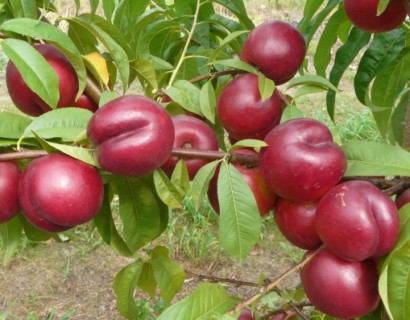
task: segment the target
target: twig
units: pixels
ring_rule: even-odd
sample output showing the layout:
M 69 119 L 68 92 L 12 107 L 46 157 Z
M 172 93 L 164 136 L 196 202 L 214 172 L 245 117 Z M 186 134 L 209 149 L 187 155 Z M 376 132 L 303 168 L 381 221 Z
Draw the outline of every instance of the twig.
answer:
M 287 277 L 301 268 L 313 258 L 322 248 L 321 247 L 311 254 L 304 257 L 304 259 L 291 268 L 286 271 L 276 278 L 270 283 L 268 285 L 263 287 L 261 291 L 235 306 L 232 310 L 228 312 L 228 315 L 232 315 L 245 307 L 250 305 L 261 298 L 262 296 L 271 291 L 280 283 Z
M 190 80 L 191 83 L 195 83 L 203 80 L 212 79 L 227 75 L 231 75 L 235 76 L 235 75 L 247 73 L 248 72 L 240 69 L 230 69 L 232 70 L 227 70 L 210 73 L 198 76 Z
M 0 154 L 0 162 L 3 161 L 9 161 L 16 160 L 29 159 L 42 157 L 48 154 L 46 151 L 42 150 L 23 150 L 21 151 L 8 153 Z
M 260 317 L 260 320 L 269 320 L 273 316 L 287 312 L 290 309 L 281 308 L 272 311 Z M 299 309 L 303 309 L 303 308 L 312 306 L 312 304 L 308 302 L 302 302 L 294 305 Z M 308 319 L 305 314 L 304 316 L 305 318 L 303 319 Z
M 101 88 L 100 88 L 92 78 L 90 75 L 88 75 L 85 90 L 86 94 L 97 104 L 99 104 L 100 99 L 102 92 Z

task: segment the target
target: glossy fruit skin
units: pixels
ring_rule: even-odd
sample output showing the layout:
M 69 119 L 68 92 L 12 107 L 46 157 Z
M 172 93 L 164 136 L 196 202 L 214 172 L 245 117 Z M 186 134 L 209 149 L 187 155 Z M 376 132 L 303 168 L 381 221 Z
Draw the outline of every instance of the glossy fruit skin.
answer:
M 0 162 L 0 223 L 4 223 L 10 220 L 19 213 L 18 193 L 18 186 L 21 174 L 18 165 L 14 162 L 9 161 L 7 162 Z
M 278 85 L 288 82 L 296 73 L 303 63 L 306 55 L 306 43 L 300 31 L 290 24 L 282 21 L 274 20 L 263 23 L 250 32 L 244 43 L 241 54 L 241 60 L 258 67 L 265 76 L 271 79 Z
M 187 115 L 180 115 L 172 117 L 175 133 L 174 148 L 182 148 L 213 151 L 217 151 L 219 149 L 217 136 L 209 125 L 205 122 L 195 117 Z M 201 167 L 210 162 L 210 160 L 193 158 L 186 158 L 185 161 L 187 167 L 190 180 L 192 180 Z M 161 167 L 168 176 L 170 176 L 181 157 L 172 156 Z
M 270 130 L 279 124 L 282 113 L 282 101 L 276 89 L 272 96 L 268 99 L 264 101 L 261 100 L 258 84 L 258 77 L 253 74 L 245 74 L 237 77 L 230 82 L 222 91 L 219 97 L 217 105 L 217 114 L 223 126 L 229 134 L 236 140 L 249 139 L 263 139 Z
M 94 113 L 94 112 L 98 110 L 98 104 L 93 101 L 87 94 L 83 93 L 75 102 L 73 106 L 76 107 L 86 109 Z
M 251 310 L 247 309 L 249 308 L 245 308 L 243 309 L 242 309 L 241 313 L 238 318 L 237 320 L 255 320 L 255 319 L 252 314 Z
M 48 44 L 39 44 L 34 46 L 44 57 L 57 74 L 59 81 L 59 87 L 60 97 L 57 108 L 73 106 L 79 87 L 78 78 L 75 70 L 69 61 L 60 50 L 53 46 Z M 7 65 L 6 74 L 6 82 L 9 94 L 13 102 L 20 111 L 31 116 L 38 116 L 52 109 L 47 104 L 27 86 L 13 62 L 10 60 Z
M 66 227 L 70 227 L 84 223 L 92 219 L 98 212 L 102 204 L 104 190 L 102 180 L 97 170 L 93 167 L 83 162 L 62 154 L 51 154 L 33 161 L 29 165 L 29 173 L 25 192 L 29 193 L 28 198 L 34 210 L 42 217 L 55 224 Z
M 356 261 L 347 261 L 335 255 L 326 248 L 320 251 L 316 256 L 301 269 L 301 282 L 307 296 L 311 302 L 316 308 L 330 316 L 346 319 L 350 319 L 362 316 L 376 309 L 380 299 L 378 292 L 378 274 L 377 263 L 373 260 L 367 260 L 362 262 Z
M 275 204 L 276 200 L 276 196 L 270 189 L 267 185 L 264 178 L 259 169 L 259 167 L 255 167 L 249 168 L 240 164 L 236 162 L 233 162 L 234 167 L 240 172 L 247 183 L 251 189 L 255 197 L 258 207 L 260 216 L 266 216 L 273 208 Z M 208 197 L 213 208 L 215 212 L 219 214 L 220 210 L 219 203 L 217 195 L 217 181 L 219 173 L 219 167 L 218 167 L 213 178 L 211 180 L 209 186 L 208 193 Z M 238 149 L 234 151 L 241 154 L 256 155 L 258 154 L 251 150 L 247 149 Z
M 275 221 L 279 229 L 286 239 L 294 245 L 305 250 L 313 250 L 319 247 L 322 243 L 316 231 L 315 224 L 316 210 L 318 203 L 318 201 L 303 203 L 282 199 L 278 199 L 275 206 L 274 215 Z
M 363 30 L 374 33 L 387 32 L 397 28 L 406 19 L 407 13 L 403 1 L 399 0 L 391 0 L 386 9 L 381 15 L 377 16 L 377 9 L 379 2 L 378 0 L 344 0 L 344 6 L 346 14 L 349 19 L 354 25 Z
M 282 198 L 299 202 L 309 202 L 318 199 L 330 189 L 337 184 L 345 172 L 347 163 L 344 153 L 338 145 L 333 142 L 332 135 L 328 128 L 317 120 L 306 118 L 299 118 L 284 122 L 276 127 L 266 136 L 265 141 L 269 146 L 262 149 L 259 163 L 261 171 L 273 192 Z
M 112 173 L 125 176 L 143 176 L 159 168 L 171 155 L 175 136 L 173 122 L 163 107 L 155 101 L 144 96 L 134 95 L 128 95 L 113 100 L 103 106 L 95 112 L 90 121 L 87 130 L 89 141 L 95 146 L 98 162 L 102 168 Z
M 18 193 L 19 201 L 23 214 L 30 223 L 37 228 L 44 231 L 53 233 L 58 232 L 62 232 L 70 229 L 71 227 L 62 226 L 51 222 L 40 214 L 38 210 L 34 207 L 32 202 L 30 198 L 31 190 L 31 168 L 34 166 L 29 164 L 23 172 L 21 176 L 20 182 L 18 188 Z M 37 160 L 33 160 L 34 163 Z
M 331 189 L 321 200 L 317 208 L 315 225 L 319 236 L 329 249 L 340 257 L 348 260 L 361 261 L 371 258 L 377 258 L 382 256 L 389 252 L 394 246 L 398 238 L 400 225 L 398 212 L 394 202 L 380 190 L 369 182 L 356 180 L 342 183 Z
M 403 207 L 405 205 L 410 202 L 410 189 L 407 189 L 399 195 L 395 201 L 396 205 L 397 208 L 399 209 Z

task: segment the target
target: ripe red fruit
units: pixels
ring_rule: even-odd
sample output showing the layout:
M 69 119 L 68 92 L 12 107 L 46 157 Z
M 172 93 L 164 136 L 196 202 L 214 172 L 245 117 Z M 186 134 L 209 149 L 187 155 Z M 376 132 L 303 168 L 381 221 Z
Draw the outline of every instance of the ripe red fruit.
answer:
M 405 191 L 400 194 L 397 198 L 395 202 L 398 209 L 402 208 L 403 206 L 410 202 L 410 189 L 406 189 Z
M 252 314 L 251 310 L 247 309 L 249 308 L 245 308 L 243 309 L 242 309 L 241 313 L 238 318 L 237 320 L 255 320 L 255 319 Z
M 312 250 L 317 248 L 323 243 L 316 232 L 315 225 L 316 210 L 318 203 L 318 201 L 303 203 L 283 199 L 279 199 L 276 203 L 274 213 L 275 220 L 279 229 L 286 239 L 294 245 L 305 250 Z
M 33 205 L 30 198 L 30 182 L 31 166 L 28 166 L 22 173 L 18 189 L 18 194 L 20 206 L 22 210 L 24 215 L 31 224 L 37 228 L 44 231 L 49 232 L 59 232 L 66 231 L 72 227 L 61 226 L 53 223 L 44 217 L 40 215 L 37 209 Z
M 261 96 L 259 91 L 258 78 L 255 74 L 246 74 L 237 77 L 228 84 L 222 91 L 218 100 L 217 107 L 218 116 L 223 126 L 232 138 L 239 140 L 251 138 L 256 139 L 263 139 L 270 130 L 279 124 L 282 112 L 282 101 L 276 89 L 272 96 L 268 99 L 264 101 L 261 100 Z
M 90 121 L 87 130 L 87 134 L 90 142 L 95 146 L 98 162 L 102 168 L 112 173 L 127 176 L 143 176 L 157 169 L 170 157 L 174 142 L 174 127 L 171 119 L 163 107 L 155 101 L 146 97 L 137 95 L 129 95 L 112 100 L 95 112 Z
M 16 216 L 19 210 L 18 195 L 18 186 L 20 178 L 20 170 L 17 164 L 13 162 L 0 162 L 0 223 L 6 222 L 10 220 L 15 216 Z
M 296 318 L 297 316 L 297 315 L 294 311 L 288 310 L 288 311 L 272 316 L 271 320 L 292 320 Z
M 395 244 L 398 238 L 400 226 L 399 218 L 397 209 L 393 201 L 379 189 L 370 183 L 365 181 L 350 181 L 338 185 L 331 189 L 321 200 L 318 206 L 316 214 L 316 229 L 320 237 L 329 249 L 337 255 L 345 259 L 360 261 L 370 258 L 376 258 L 382 256 L 390 251 Z
M 241 54 L 241 60 L 258 67 L 265 76 L 271 79 L 278 85 L 285 83 L 291 79 L 302 65 L 306 54 L 306 43 L 300 31 L 287 22 L 279 21 L 276 20 L 263 23 L 250 32 L 243 46 Z
M 75 102 L 73 106 L 76 107 L 86 109 L 92 111 L 90 112 L 94 112 L 98 110 L 98 104 L 93 101 L 87 94 L 83 93 Z
M 93 167 L 83 162 L 62 154 L 51 154 L 33 161 L 26 167 L 27 172 L 19 189 L 20 202 L 24 211 L 28 209 L 29 215 L 34 213 L 46 220 L 60 226 L 69 227 L 84 223 L 92 219 L 97 213 L 101 206 L 103 198 L 103 185 L 102 180 L 97 170 Z
M 269 146 L 262 149 L 259 165 L 262 173 L 273 192 L 282 198 L 299 202 L 306 202 L 313 201 L 319 198 L 336 184 L 344 174 L 346 167 L 346 158 L 341 148 L 333 142 L 332 135 L 328 128 L 323 124 L 315 120 L 306 118 L 300 118 L 287 121 L 277 126 L 266 136 L 265 141 Z
M 270 189 L 267 185 L 262 174 L 258 167 L 253 167 L 249 168 L 236 162 L 232 163 L 236 169 L 240 172 L 252 191 L 254 195 L 259 210 L 259 214 L 263 216 L 269 213 L 273 208 L 275 204 L 276 200 L 276 196 Z M 213 208 L 218 214 L 220 211 L 219 203 L 217 195 L 217 181 L 219 173 L 219 166 L 213 178 L 211 180 L 209 186 L 208 193 L 208 197 Z M 257 153 L 251 150 L 247 149 L 239 149 L 234 151 L 237 153 L 252 155 L 257 155 Z
M 344 0 L 344 6 L 346 14 L 349 19 L 354 25 L 363 30 L 374 33 L 385 32 L 390 31 L 398 27 L 406 19 L 407 13 L 406 9 L 402 0 L 391 0 L 383 13 L 378 16 L 377 11 L 379 0 Z
M 53 46 L 48 44 L 41 44 L 34 46 L 44 57 L 57 74 L 59 81 L 59 89 L 60 97 L 57 108 L 72 106 L 74 103 L 79 87 L 78 78 L 75 70 L 69 61 L 60 50 Z M 8 63 L 6 71 L 6 82 L 9 94 L 13 102 L 20 111 L 32 116 L 38 116 L 52 109 L 42 99 L 28 87 L 20 73 L 11 59 Z
M 362 262 L 354 261 L 348 261 L 336 256 L 329 250 L 325 248 L 318 253 L 312 260 L 305 265 L 301 271 L 301 282 L 307 296 L 313 305 L 321 311 L 331 316 L 346 319 L 350 319 L 362 316 L 376 309 L 380 300 L 378 292 L 378 271 L 376 262 L 373 260 L 367 260 Z
M 174 148 L 181 148 L 203 150 L 211 150 L 216 151 L 219 149 L 217 136 L 212 129 L 207 123 L 192 116 L 186 115 L 180 115 L 172 117 L 175 133 Z M 185 160 L 187 167 L 190 180 L 195 176 L 199 169 L 211 160 L 192 158 L 187 158 Z M 170 176 L 181 157 L 172 156 L 160 167 Z

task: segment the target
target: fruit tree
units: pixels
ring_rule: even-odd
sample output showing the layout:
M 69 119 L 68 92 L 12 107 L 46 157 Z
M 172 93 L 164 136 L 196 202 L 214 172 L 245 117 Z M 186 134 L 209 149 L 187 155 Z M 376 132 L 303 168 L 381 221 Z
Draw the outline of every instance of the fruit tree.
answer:
M 22 236 L 38 242 L 70 236 L 69 230 L 90 220 L 105 243 L 118 254 L 132 258 L 133 262 L 119 270 L 113 281 L 119 313 L 126 319 L 138 319 L 135 292 L 139 290 L 153 299 L 162 298 L 167 306 L 157 319 L 379 319 L 410 320 L 410 211 L 408 191 L 410 187 L 410 27 L 410 0 L 306 0 L 298 24 L 275 20 L 256 25 L 249 17 L 242 0 L 107 0 L 73 1 L 77 13 L 68 16 L 61 13 L 51 0 L 2 0 L 0 8 L 0 43 L 8 61 L 6 72 L 7 89 L 16 111 L 0 111 L 0 236 L 4 245 L 3 263 L 9 263 Z M 210 278 L 183 299 L 174 299 L 183 286 L 186 275 L 184 269 L 171 257 L 167 247 L 152 244 L 167 228 L 169 211 L 190 206 L 196 209 L 205 204 L 218 214 L 218 239 L 225 253 L 233 259 L 245 260 L 259 239 L 264 220 L 271 214 L 279 229 L 292 244 L 307 251 L 302 260 L 276 279 L 264 279 L 250 296 L 237 298 L 222 283 L 235 280 Z M 349 87 L 361 103 L 370 110 L 383 141 L 351 141 L 343 144 L 324 123 L 304 116 L 304 110 L 297 106 L 301 96 L 318 93 L 325 95 L 328 118 L 337 124 L 339 86 L 345 72 L 353 63 L 358 66 Z M 272 292 L 282 295 L 279 285 L 288 275 L 300 274 L 300 285 L 286 292 L 286 305 L 270 310 L 259 307 L 260 300 Z M 119 203 L 119 212 L 113 211 L 113 202 Z

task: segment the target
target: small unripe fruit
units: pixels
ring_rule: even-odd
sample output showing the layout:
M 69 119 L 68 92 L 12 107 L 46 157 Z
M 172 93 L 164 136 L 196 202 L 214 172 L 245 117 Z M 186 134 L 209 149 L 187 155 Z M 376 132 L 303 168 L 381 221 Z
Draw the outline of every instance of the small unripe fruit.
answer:
M 243 46 L 241 57 L 242 60 L 258 67 L 265 76 L 271 79 L 278 85 L 288 82 L 296 73 L 303 63 L 306 53 L 306 43 L 300 31 L 287 22 L 279 21 L 276 20 L 263 23 L 250 32 Z
M 20 170 L 17 164 L 13 162 L 0 162 L 0 223 L 4 223 L 12 219 L 19 212 L 18 193 L 18 186 L 20 178 Z
M 160 104 L 153 100 L 143 96 L 135 95 L 130 95 L 117 98 L 104 105 L 93 114 L 87 129 L 87 134 L 90 142 L 95 146 L 98 162 L 103 169 L 115 174 L 127 176 L 142 176 L 150 173 L 159 168 L 171 155 L 174 142 L 174 127 L 171 118 Z
M 76 107 L 89 110 L 89 111 L 94 112 L 98 110 L 98 104 L 93 101 L 86 93 L 83 93 L 75 102 L 73 106 L 74 107 Z

